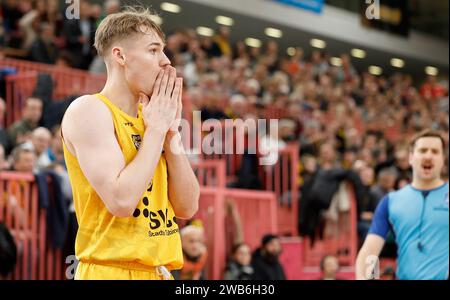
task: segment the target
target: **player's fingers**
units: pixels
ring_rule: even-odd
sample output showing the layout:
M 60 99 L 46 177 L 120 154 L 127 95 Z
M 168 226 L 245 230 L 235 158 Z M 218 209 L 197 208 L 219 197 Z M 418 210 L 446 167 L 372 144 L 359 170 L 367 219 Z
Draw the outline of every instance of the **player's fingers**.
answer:
M 164 69 L 164 74 L 163 74 L 160 86 L 160 89 L 158 94 L 164 96 L 167 88 L 169 77 L 170 74 L 168 68 Z
M 173 92 L 174 86 L 176 79 L 176 73 L 175 68 L 171 67 L 169 67 L 169 78 L 165 93 L 166 95 L 171 96 Z
M 181 88 L 178 98 L 178 103 L 180 110 L 182 107 L 182 99 L 183 83 L 183 78 L 181 77 L 177 79 L 179 79 L 180 80 Z
M 174 103 L 178 103 L 176 102 L 179 101 L 180 96 L 182 88 L 182 80 L 181 78 L 177 78 L 176 81 L 172 96 L 172 98 L 171 98 Z
M 162 69 L 161 69 L 158 74 L 156 80 L 154 84 L 152 96 L 153 99 L 153 96 L 159 95 L 159 91 L 160 92 L 162 78 L 164 74 L 164 70 Z

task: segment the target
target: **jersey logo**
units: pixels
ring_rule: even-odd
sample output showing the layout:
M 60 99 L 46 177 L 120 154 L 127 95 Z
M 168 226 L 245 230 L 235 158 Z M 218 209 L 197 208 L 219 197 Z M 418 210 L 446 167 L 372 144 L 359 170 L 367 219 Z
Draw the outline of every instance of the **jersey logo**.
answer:
M 141 136 L 139 135 L 132 134 L 131 137 L 134 144 L 137 150 L 139 150 L 141 143 L 142 139 L 141 141 Z
M 127 122 L 123 124 L 126 126 L 128 126 L 132 127 L 135 125 L 131 122 Z

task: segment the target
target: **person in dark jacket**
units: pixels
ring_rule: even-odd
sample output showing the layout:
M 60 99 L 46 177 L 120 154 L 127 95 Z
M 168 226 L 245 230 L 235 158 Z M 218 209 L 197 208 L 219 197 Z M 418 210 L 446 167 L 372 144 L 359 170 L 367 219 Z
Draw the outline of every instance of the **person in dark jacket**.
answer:
M 57 46 L 53 43 L 54 37 L 54 28 L 52 24 L 47 23 L 43 23 L 40 27 L 40 31 L 38 36 L 31 45 L 29 56 L 30 60 L 37 62 L 49 64 L 54 64 L 58 56 L 58 51 Z
M 262 242 L 262 246 L 256 250 L 253 254 L 252 259 L 252 265 L 254 272 L 252 279 L 257 280 L 285 280 L 286 278 L 283 267 L 280 263 L 278 258 L 282 250 L 279 238 L 274 235 L 268 234 L 263 237 Z
M 248 280 L 252 279 L 254 271 L 251 265 L 251 251 L 249 246 L 245 243 L 241 243 L 235 245 L 232 250 L 232 256 L 227 266 L 226 271 L 224 277 L 225 280 Z

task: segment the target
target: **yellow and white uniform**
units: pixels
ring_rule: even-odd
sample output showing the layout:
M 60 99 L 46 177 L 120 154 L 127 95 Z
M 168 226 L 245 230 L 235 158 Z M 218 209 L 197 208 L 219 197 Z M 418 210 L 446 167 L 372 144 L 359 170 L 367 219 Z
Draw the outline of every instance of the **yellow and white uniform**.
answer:
M 153 179 L 144 193 L 132 217 L 124 218 L 115 217 L 110 213 L 101 199 L 83 174 L 76 157 L 69 152 L 63 142 L 65 159 L 73 192 L 73 196 L 77 219 L 79 226 L 75 246 L 75 253 L 79 263 L 74 279 L 163 279 L 172 278 L 163 267 L 169 270 L 180 269 L 183 264 L 183 258 L 178 226 L 175 221 L 174 210 L 168 198 L 168 189 L 167 166 L 163 153 L 155 170 Z M 143 106 L 139 106 L 139 114 L 137 118 L 127 115 L 101 94 L 96 94 L 97 98 L 108 106 L 112 115 L 117 140 L 120 146 L 127 165 L 134 158 L 138 151 L 145 129 L 141 111 Z

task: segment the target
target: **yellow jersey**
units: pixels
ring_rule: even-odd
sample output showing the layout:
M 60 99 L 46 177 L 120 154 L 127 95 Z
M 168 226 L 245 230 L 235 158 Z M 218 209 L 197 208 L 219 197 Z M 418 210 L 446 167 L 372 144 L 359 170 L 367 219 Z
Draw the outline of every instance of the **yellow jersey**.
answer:
M 173 208 L 168 198 L 167 164 L 163 152 L 157 165 L 152 181 L 143 195 L 132 217 L 122 218 L 114 216 L 110 213 L 101 199 L 83 174 L 76 157 L 69 152 L 63 141 L 65 159 L 71 183 L 76 214 L 79 226 L 75 246 L 75 255 L 80 262 L 145 271 L 153 267 L 164 266 L 170 270 L 179 269 L 183 266 L 183 258 L 178 226 L 175 221 L 175 216 Z M 112 115 L 117 140 L 120 146 L 127 165 L 133 159 L 138 152 L 145 128 L 141 112 L 143 108 L 140 104 L 138 118 L 132 117 L 123 112 L 103 95 L 95 94 L 97 98 L 107 105 Z

